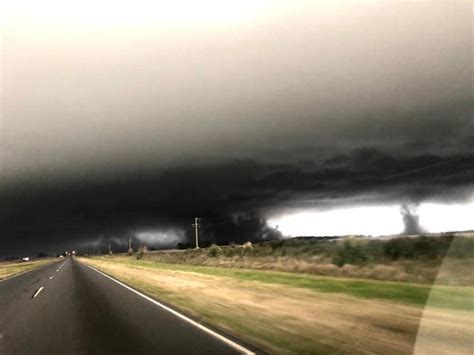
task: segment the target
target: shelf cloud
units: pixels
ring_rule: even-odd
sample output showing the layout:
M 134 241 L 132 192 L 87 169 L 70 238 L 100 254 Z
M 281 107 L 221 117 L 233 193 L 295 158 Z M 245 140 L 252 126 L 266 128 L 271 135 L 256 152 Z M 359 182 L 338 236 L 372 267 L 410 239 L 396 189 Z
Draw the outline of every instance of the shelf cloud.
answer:
M 178 231 L 176 240 L 192 240 L 191 222 L 195 216 L 203 218 L 203 235 L 215 241 L 244 240 L 243 232 L 258 239 L 271 236 L 264 220 L 290 210 L 307 208 L 330 209 L 336 206 L 383 205 L 415 206 L 423 202 L 463 203 L 471 200 L 474 189 L 474 142 L 471 5 L 467 3 L 368 2 L 362 6 L 350 1 L 300 1 L 259 2 L 258 9 L 246 2 L 246 9 L 225 21 L 213 21 L 214 15 L 201 8 L 202 17 L 185 20 L 176 8 L 167 8 L 174 24 L 152 16 L 166 4 L 161 2 L 127 16 L 125 11 L 88 21 L 86 1 L 67 25 L 58 19 L 74 15 L 60 5 L 54 18 L 49 11 L 27 11 L 27 7 L 11 7 L 2 27 L 0 173 L 0 222 L 1 256 L 29 250 L 59 250 L 100 238 L 125 240 L 130 235 L 170 237 L 165 231 Z M 401 207 L 407 229 L 419 231 L 413 210 Z

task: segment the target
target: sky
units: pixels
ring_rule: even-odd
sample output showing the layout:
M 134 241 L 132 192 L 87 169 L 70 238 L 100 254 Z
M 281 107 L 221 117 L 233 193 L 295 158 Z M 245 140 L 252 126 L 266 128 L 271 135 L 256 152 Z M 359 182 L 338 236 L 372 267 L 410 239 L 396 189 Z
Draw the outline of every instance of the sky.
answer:
M 193 217 L 202 217 L 202 238 L 217 242 L 263 239 L 277 235 L 392 234 L 405 232 L 474 229 L 467 216 L 474 214 L 474 158 L 472 2 L 468 1 L 306 1 L 300 0 L 190 1 L 43 1 L 4 1 L 0 17 L 0 255 L 99 246 L 112 240 L 119 245 L 131 237 L 135 242 L 169 246 L 191 241 Z

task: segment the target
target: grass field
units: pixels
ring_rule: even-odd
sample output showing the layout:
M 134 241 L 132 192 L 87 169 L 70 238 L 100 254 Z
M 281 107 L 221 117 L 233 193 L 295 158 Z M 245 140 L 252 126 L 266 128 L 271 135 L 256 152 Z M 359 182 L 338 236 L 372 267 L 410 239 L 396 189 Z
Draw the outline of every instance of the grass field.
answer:
M 349 279 L 270 271 L 222 268 L 160 263 L 121 256 L 92 258 L 79 258 L 83 262 L 88 263 L 154 297 L 170 304 L 204 322 L 233 334 L 273 353 L 289 354 L 312 353 L 382 353 L 387 354 L 412 353 L 416 347 L 421 353 L 471 353 L 474 327 L 473 287 L 433 286 L 416 284 Z M 419 324 L 423 325 L 423 342 L 418 336 Z
M 474 265 L 474 238 L 470 236 L 438 235 L 440 236 L 416 236 L 387 239 L 349 237 L 337 240 L 329 240 L 313 238 L 295 238 L 262 242 L 246 247 L 242 245 L 231 245 L 221 246 L 213 245 L 209 248 L 176 250 L 163 250 L 144 253 L 141 257 L 145 260 L 164 263 L 203 266 L 265 270 L 310 274 L 324 276 L 389 281 L 403 281 L 413 283 L 423 283 L 429 285 L 434 283 L 447 285 L 470 286 L 474 285 L 474 275 L 471 271 Z M 448 258 L 449 268 L 441 267 Z
M 55 258 L 45 258 L 41 259 L 27 262 L 0 262 L 0 280 L 2 280 L 15 275 L 29 270 L 34 269 L 53 262 L 58 260 Z

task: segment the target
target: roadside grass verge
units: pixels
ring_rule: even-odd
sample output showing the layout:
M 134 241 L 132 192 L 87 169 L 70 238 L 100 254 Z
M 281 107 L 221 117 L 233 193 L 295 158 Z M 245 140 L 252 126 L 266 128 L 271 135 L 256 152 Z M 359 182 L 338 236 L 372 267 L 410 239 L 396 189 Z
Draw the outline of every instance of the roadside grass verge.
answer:
M 430 306 L 469 311 L 474 311 L 474 287 L 446 286 L 432 286 L 412 283 L 340 278 L 262 270 L 236 269 L 161 263 L 147 260 L 137 260 L 127 257 L 113 256 L 115 257 L 100 257 L 101 260 L 124 264 L 131 267 L 139 267 L 188 272 L 236 279 L 246 281 L 254 281 L 269 284 L 278 284 L 307 289 L 318 292 L 329 293 L 337 293 L 370 299 L 378 299 L 408 304 L 420 307 L 424 306 L 431 292 L 432 299 Z
M 474 233 L 465 233 L 461 235 L 442 234 L 440 235 L 399 237 L 386 240 L 382 238 L 347 237 L 339 239 L 311 238 L 294 238 L 241 245 L 213 245 L 198 249 L 185 249 L 182 244 L 180 250 L 155 250 L 139 255 L 140 259 L 157 262 L 189 265 L 264 270 L 309 274 L 321 276 L 387 281 L 420 283 L 428 285 L 474 286 L 474 275 L 471 271 L 474 267 Z M 443 265 L 450 264 L 448 269 Z
M 419 324 L 423 320 L 425 340 L 421 353 L 446 353 L 469 354 L 472 349 L 470 339 L 474 326 L 471 312 L 465 310 L 465 305 L 450 307 L 431 307 L 438 297 L 429 296 L 429 312 L 421 305 L 420 297 L 426 298 L 430 288 L 425 285 L 348 279 L 339 279 L 290 273 L 166 264 L 114 255 L 96 258 L 80 258 L 79 260 L 100 270 L 153 297 L 169 304 L 199 321 L 236 336 L 274 354 L 338 354 L 342 353 L 361 354 L 412 354 L 417 342 Z M 379 294 L 387 286 L 393 294 L 397 285 L 405 287 L 395 295 Z M 465 296 L 464 291 L 460 291 L 461 298 Z M 419 296 L 420 289 L 426 293 Z M 451 289 L 459 291 L 459 286 Z
M 0 280 L 2 280 L 21 273 L 34 269 L 53 262 L 58 260 L 53 258 L 48 258 L 46 259 L 37 260 L 26 262 L 0 262 Z

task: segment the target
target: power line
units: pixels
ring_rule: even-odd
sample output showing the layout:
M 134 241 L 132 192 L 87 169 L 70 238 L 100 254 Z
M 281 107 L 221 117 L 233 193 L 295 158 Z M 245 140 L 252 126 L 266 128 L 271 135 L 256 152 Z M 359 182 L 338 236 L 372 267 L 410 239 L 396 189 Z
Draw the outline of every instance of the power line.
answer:
M 401 176 L 408 175 L 411 173 L 420 171 L 428 169 L 434 167 L 447 164 L 448 163 L 452 163 L 450 162 L 461 160 L 467 157 L 465 156 L 455 158 L 446 160 L 447 161 L 440 162 L 433 164 L 414 169 L 412 169 L 398 173 L 389 176 L 384 178 L 385 179 L 387 180 L 392 178 Z M 470 156 L 472 155 L 468 155 L 468 157 Z

